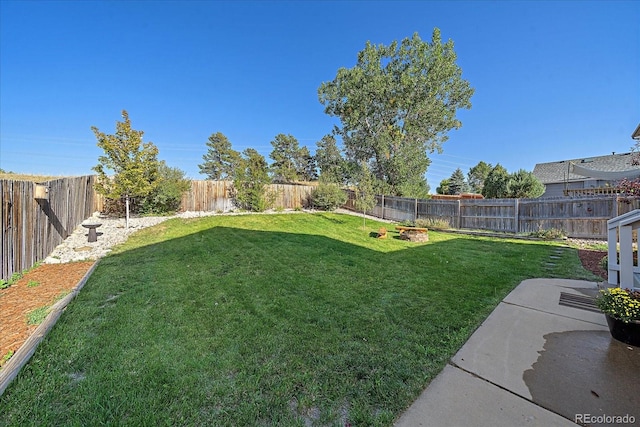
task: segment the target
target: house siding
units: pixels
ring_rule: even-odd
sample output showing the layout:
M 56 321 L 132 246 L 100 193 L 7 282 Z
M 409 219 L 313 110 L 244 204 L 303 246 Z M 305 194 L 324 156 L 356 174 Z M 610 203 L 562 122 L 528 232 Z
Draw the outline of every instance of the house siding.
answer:
M 545 191 L 541 197 L 545 198 L 560 197 L 565 197 L 564 189 L 579 189 L 598 188 L 615 185 L 615 182 L 600 180 L 589 179 L 584 181 L 578 181 L 549 183 L 545 184 Z
M 614 172 L 638 169 L 638 165 L 634 165 L 632 159 L 632 153 L 621 153 L 609 155 L 593 157 L 536 164 L 532 173 L 545 185 L 545 193 L 541 196 L 545 198 L 554 197 L 565 197 L 564 189 L 586 189 L 591 188 L 614 187 L 618 184 L 618 181 L 606 180 L 581 176 L 570 171 L 570 165 L 571 163 L 595 170 L 609 172 Z

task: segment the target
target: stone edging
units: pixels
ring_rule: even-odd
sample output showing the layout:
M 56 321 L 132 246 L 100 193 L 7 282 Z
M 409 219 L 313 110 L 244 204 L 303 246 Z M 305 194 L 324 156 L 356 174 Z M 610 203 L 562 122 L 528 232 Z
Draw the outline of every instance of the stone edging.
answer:
M 28 338 L 18 350 L 0 370 L 0 397 L 9 385 L 17 376 L 19 372 L 26 364 L 34 353 L 37 347 L 54 325 L 71 300 L 76 297 L 91 275 L 100 261 L 96 261 L 73 289 L 63 298 L 50 307 L 48 315 L 45 319 Z

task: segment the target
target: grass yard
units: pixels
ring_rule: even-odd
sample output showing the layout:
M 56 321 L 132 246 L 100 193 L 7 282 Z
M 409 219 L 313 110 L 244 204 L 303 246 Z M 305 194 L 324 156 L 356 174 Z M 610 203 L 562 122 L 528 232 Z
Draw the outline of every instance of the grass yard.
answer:
M 196 220 L 174 219 L 137 233 L 103 259 L 78 297 L 73 301 L 28 364 L 0 399 L 0 425 L 213 425 L 220 426 L 391 425 L 441 369 L 503 297 L 525 278 L 550 276 L 545 267 L 555 243 L 464 236 L 460 234 L 430 232 L 430 242 L 418 244 L 400 240 L 390 230 L 388 240 L 374 239 L 371 233 L 386 224 L 368 220 L 364 231 L 362 217 L 322 213 L 207 217 Z M 575 250 L 570 249 L 556 264 L 554 277 L 593 279 L 581 266 Z

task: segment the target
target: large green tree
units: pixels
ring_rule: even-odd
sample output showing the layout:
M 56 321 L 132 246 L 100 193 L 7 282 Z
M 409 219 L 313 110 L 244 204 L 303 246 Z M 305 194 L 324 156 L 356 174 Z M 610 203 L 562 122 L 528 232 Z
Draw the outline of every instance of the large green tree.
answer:
M 544 185 L 531 172 L 521 169 L 514 173 L 510 174 L 507 187 L 508 198 L 535 198 L 539 197 L 544 193 L 545 189 Z
M 508 173 L 506 169 L 498 164 L 491 171 L 486 178 L 482 192 L 483 196 L 487 198 L 535 198 L 539 197 L 544 193 L 545 189 L 544 185 L 530 172 L 521 169 L 514 173 Z
M 309 149 L 305 146 L 300 148 L 296 157 L 296 168 L 299 179 L 303 181 L 314 181 L 318 179 L 317 164 L 314 156 L 311 155 Z
M 322 84 L 318 91 L 320 102 L 324 105 L 326 114 L 340 118 L 341 126 L 335 128 L 335 133 L 343 138 L 346 160 L 359 166 L 362 161 L 370 163 L 379 188 L 383 188 L 393 194 L 407 196 L 421 196 L 427 186 L 425 174 L 430 163 L 427 152 L 441 151 L 442 143 L 446 141 L 448 131 L 462 126 L 455 113 L 459 108 L 471 108 L 470 99 L 474 91 L 462 76 L 462 71 L 456 63 L 457 58 L 452 40 L 442 43 L 440 32 L 436 27 L 433 32 L 431 42 L 422 41 L 417 33 L 399 43 L 395 41 L 388 46 L 366 43 L 365 49 L 359 53 L 356 65 L 352 68 L 340 68 L 334 80 Z
M 474 193 L 481 194 L 486 179 L 493 166 L 481 160 L 477 165 L 469 169 L 467 176 L 467 181 L 470 187 L 470 190 Z
M 315 158 L 317 166 L 320 172 L 320 179 L 324 182 L 330 183 L 343 184 L 345 179 L 345 169 L 344 160 L 338 147 L 335 137 L 332 135 L 325 135 L 321 140 L 316 143 L 317 149 L 316 147 Z
M 469 187 L 467 182 L 466 182 L 464 174 L 460 168 L 457 168 L 452 174 L 449 179 L 448 188 L 448 194 L 456 195 L 469 192 Z
M 486 198 L 504 198 L 508 197 L 508 189 L 509 173 L 504 167 L 499 164 L 492 168 L 484 182 L 483 190 L 481 194 Z
M 278 134 L 271 143 L 273 149 L 269 156 L 273 161 L 271 165 L 271 169 L 273 176 L 274 182 L 295 182 L 301 180 L 300 169 L 301 162 L 300 157 L 301 153 L 298 141 L 293 135 Z
M 207 179 L 212 180 L 218 180 L 233 179 L 236 167 L 238 167 L 241 157 L 240 153 L 232 149 L 232 145 L 225 135 L 218 131 L 210 136 L 206 144 L 208 148 L 207 152 L 203 157 L 203 163 L 199 164 L 200 173 L 207 175 Z
M 117 121 L 115 134 L 106 134 L 102 132 L 95 126 L 90 127 L 97 139 L 97 146 L 104 150 L 104 154 L 98 157 L 99 164 L 92 168 L 99 175 L 94 189 L 107 198 L 117 200 L 124 197 L 126 205 L 126 225 L 128 229 L 130 198 L 135 197 L 145 197 L 153 191 L 157 177 L 159 164 L 157 159 L 158 149 L 152 142 L 143 143 L 142 139 L 144 132 L 133 129 L 127 111 L 122 110 L 123 122 Z M 110 170 L 114 174 L 111 176 L 107 175 Z

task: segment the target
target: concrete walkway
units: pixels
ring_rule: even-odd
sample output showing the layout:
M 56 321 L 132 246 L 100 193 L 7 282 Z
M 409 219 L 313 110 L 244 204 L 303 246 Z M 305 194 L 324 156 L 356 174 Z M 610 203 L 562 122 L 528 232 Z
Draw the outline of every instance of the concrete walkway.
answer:
M 640 425 L 640 347 L 629 346 L 611 338 L 604 315 L 588 309 L 588 305 L 578 308 L 576 304 L 597 293 L 597 283 L 560 279 L 531 279 L 523 282 L 504 299 L 421 395 L 396 423 L 397 427 L 420 426 L 515 426 Z

